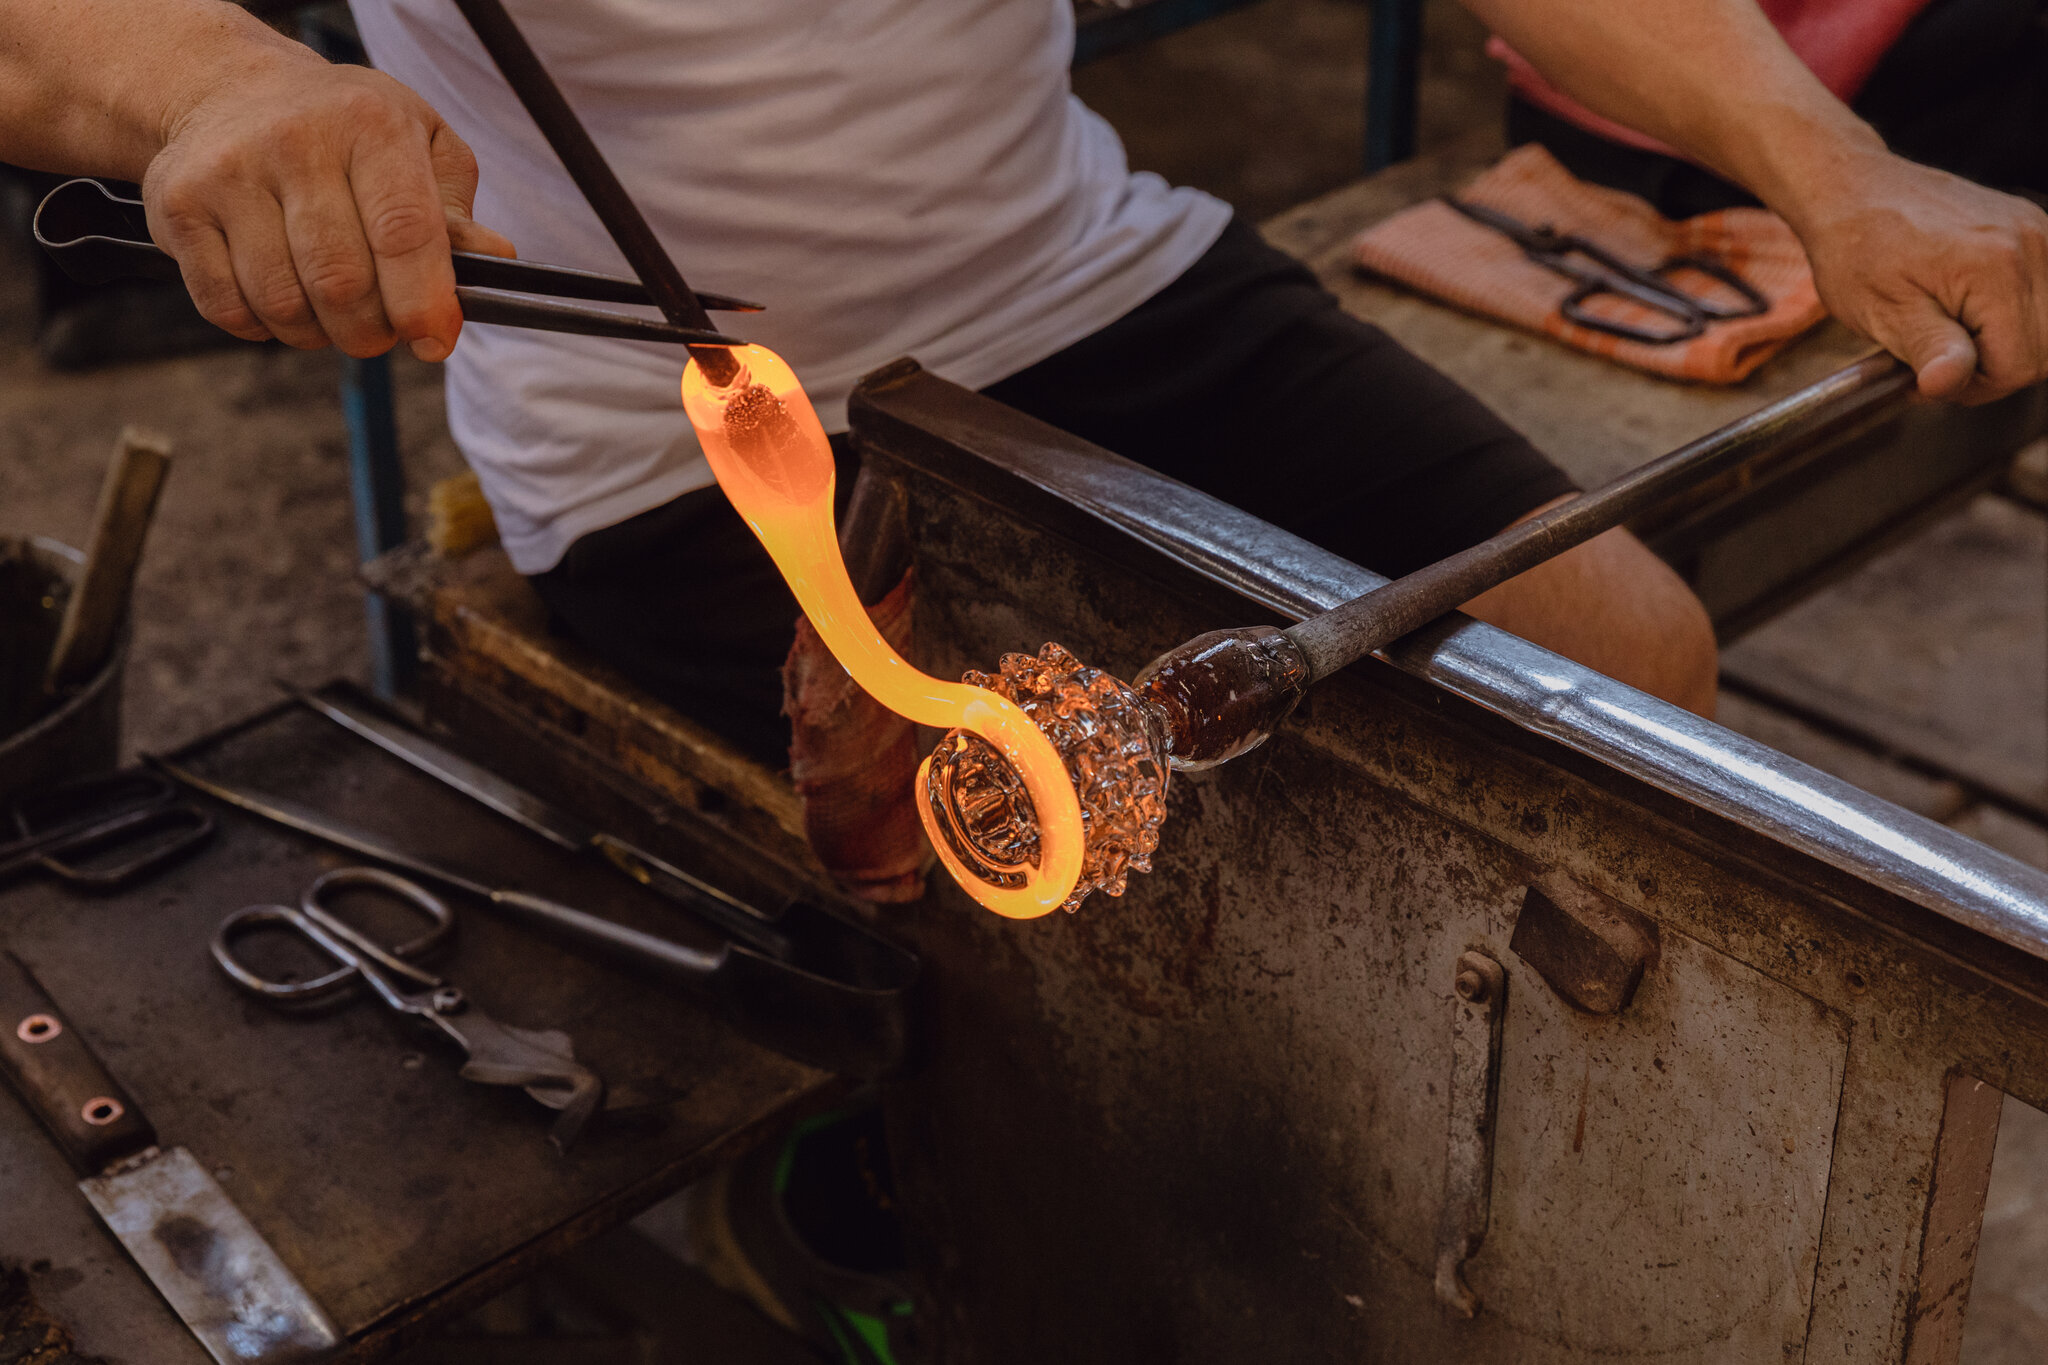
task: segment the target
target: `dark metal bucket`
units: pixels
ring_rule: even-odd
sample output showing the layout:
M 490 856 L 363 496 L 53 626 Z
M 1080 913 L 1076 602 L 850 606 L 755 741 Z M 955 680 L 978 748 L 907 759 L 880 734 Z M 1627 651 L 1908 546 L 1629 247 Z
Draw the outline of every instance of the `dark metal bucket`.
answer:
M 124 621 L 109 659 L 87 683 L 49 710 L 42 710 L 37 700 L 64 603 L 84 564 L 82 553 L 47 537 L 0 537 L 0 804 L 29 789 L 115 766 L 119 752 L 121 683 L 129 650 L 129 627 Z M 0 830 L 0 840 L 12 831 Z

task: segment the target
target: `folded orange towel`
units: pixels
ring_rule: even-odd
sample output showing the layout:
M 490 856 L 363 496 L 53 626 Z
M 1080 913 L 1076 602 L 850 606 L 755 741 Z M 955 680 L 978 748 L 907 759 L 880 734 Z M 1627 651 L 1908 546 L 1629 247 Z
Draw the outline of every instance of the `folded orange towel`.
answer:
M 1696 338 L 1663 346 L 1617 337 L 1567 321 L 1558 309 L 1576 287 L 1571 280 L 1531 260 L 1511 239 L 1434 199 L 1396 214 L 1363 233 L 1352 244 L 1358 265 L 1458 307 L 1545 334 L 1576 348 L 1669 378 L 1724 384 L 1740 382 L 1793 339 L 1825 317 L 1802 246 L 1782 219 L 1764 209 L 1734 208 L 1679 221 L 1666 220 L 1641 198 L 1579 181 L 1538 144 L 1517 148 L 1461 191 L 1459 198 L 1504 213 L 1535 229 L 1544 225 L 1591 240 L 1623 260 L 1649 269 L 1672 257 L 1698 255 L 1718 259 L 1763 293 L 1772 306 L 1758 316 L 1713 322 Z M 1652 330 L 1669 329 L 1672 321 L 1629 301 L 1602 297 L 1599 316 Z M 1708 287 L 1705 277 L 1680 275 L 1677 282 L 1696 294 Z

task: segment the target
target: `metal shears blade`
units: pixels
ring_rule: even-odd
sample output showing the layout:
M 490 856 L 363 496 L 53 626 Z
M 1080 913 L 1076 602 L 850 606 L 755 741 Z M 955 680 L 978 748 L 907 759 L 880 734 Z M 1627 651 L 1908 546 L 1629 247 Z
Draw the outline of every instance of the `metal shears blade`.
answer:
M 652 306 L 652 297 L 640 281 L 601 273 L 463 252 L 450 252 L 465 321 L 572 334 L 684 344 L 742 345 L 721 332 L 680 327 L 665 321 L 554 301 L 562 298 Z M 93 286 L 124 277 L 176 281 L 181 279 L 178 263 L 151 240 L 141 201 L 120 196 L 95 179 L 74 179 L 54 188 L 38 207 L 32 224 L 37 243 L 76 281 Z M 761 312 L 762 305 L 722 295 L 699 292 L 698 299 L 708 311 Z

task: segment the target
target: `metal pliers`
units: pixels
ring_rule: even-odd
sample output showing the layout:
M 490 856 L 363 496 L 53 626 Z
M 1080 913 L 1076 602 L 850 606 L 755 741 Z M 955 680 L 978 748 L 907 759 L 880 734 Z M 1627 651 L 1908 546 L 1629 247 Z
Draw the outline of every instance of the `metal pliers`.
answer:
M 683 344 L 742 345 L 720 332 L 681 327 L 667 321 L 556 302 L 560 298 L 653 306 L 654 300 L 641 281 L 593 272 L 464 252 L 450 252 L 465 321 L 563 333 Z M 73 179 L 53 189 L 39 205 L 32 224 L 36 240 L 72 279 L 92 286 L 124 277 L 180 281 L 179 265 L 150 238 L 142 202 L 117 195 L 98 180 Z M 708 311 L 761 312 L 761 305 L 721 295 L 698 292 L 697 298 Z

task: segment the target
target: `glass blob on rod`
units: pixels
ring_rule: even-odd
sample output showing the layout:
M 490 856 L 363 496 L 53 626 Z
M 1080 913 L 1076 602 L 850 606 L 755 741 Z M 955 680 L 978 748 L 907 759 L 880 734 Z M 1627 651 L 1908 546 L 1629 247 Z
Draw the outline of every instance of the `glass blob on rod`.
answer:
M 779 356 L 756 344 L 731 350 L 735 365 L 724 374 L 710 376 L 694 356 L 682 379 L 683 404 L 723 491 L 768 551 L 821 639 L 857 684 L 887 708 L 917 723 L 948 730 L 948 742 L 977 743 L 999 755 L 1038 833 L 1036 857 L 1003 866 L 996 880 L 969 871 L 942 831 L 933 844 L 947 869 L 984 907 L 1011 918 L 1031 918 L 1059 907 L 1073 897 L 1083 861 L 1083 820 L 1077 793 L 1051 740 L 1016 703 L 989 688 L 934 679 L 906 662 L 877 632 L 846 571 L 838 545 L 833 505 L 836 470 L 827 438 L 795 375 Z

